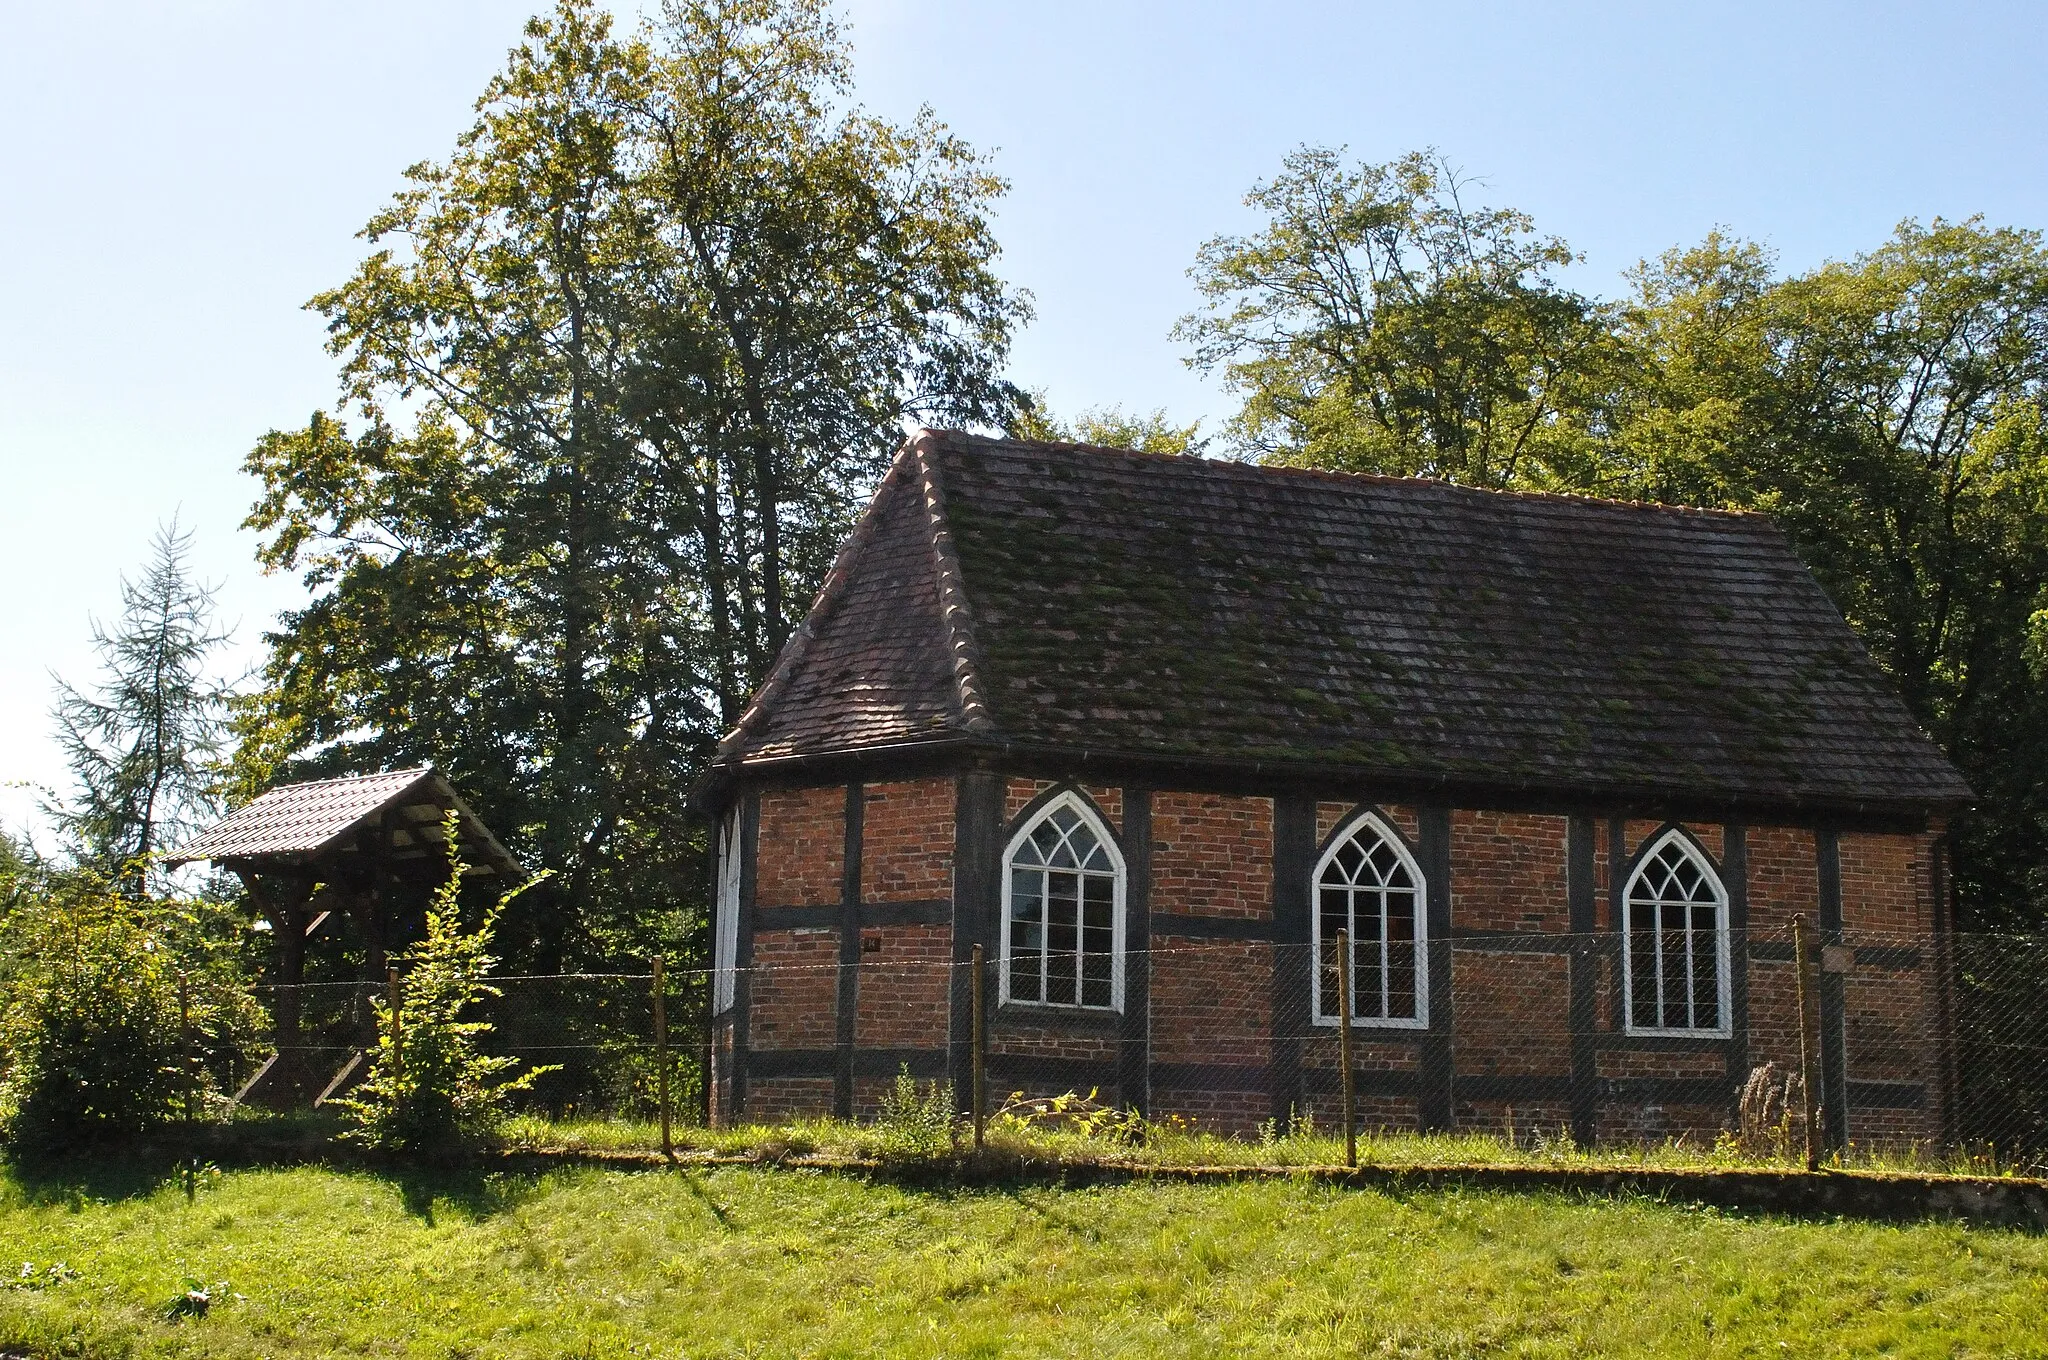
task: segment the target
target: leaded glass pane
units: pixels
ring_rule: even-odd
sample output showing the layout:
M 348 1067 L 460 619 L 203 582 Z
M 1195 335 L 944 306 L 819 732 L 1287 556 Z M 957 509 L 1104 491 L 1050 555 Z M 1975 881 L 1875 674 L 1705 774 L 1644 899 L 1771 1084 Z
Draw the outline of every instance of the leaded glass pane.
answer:
M 1114 1005 L 1116 930 L 1116 868 L 1107 845 L 1085 818 L 1069 804 L 1051 808 L 1019 844 L 1010 862 L 1011 917 L 1007 936 L 1009 1000 L 1108 1008 Z
M 1716 1030 L 1725 1012 L 1720 968 L 1722 897 L 1709 867 L 1676 838 L 1666 840 L 1641 866 L 1628 892 L 1629 1012 L 1631 1027 L 1682 1030 Z
M 1349 929 L 1353 939 L 1353 992 L 1351 1014 L 1362 1019 L 1417 1019 L 1420 1013 L 1417 901 L 1415 879 L 1397 846 L 1368 821 L 1331 852 L 1318 881 L 1316 998 L 1318 1016 L 1332 1019 L 1344 1010 L 1338 998 L 1337 933 Z

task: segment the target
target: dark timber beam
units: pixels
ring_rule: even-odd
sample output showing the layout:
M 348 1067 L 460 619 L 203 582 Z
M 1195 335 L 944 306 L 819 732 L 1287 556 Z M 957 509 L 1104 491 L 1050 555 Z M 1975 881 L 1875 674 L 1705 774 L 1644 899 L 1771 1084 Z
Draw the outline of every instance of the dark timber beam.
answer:
M 1842 973 L 1823 967 L 1819 978 L 1820 1038 L 1824 1142 L 1830 1151 L 1846 1148 L 1849 1136 L 1849 1105 L 1846 1066 L 1845 979 Z M 1840 946 L 1844 935 L 1838 832 L 1828 827 L 1815 832 L 1819 901 L 1819 926 L 1822 946 Z
M 845 788 L 842 890 L 839 917 L 839 961 L 836 998 L 836 1061 L 834 1071 L 834 1113 L 841 1118 L 853 1117 L 854 1061 L 859 980 L 865 785 L 854 781 Z
M 1124 1001 L 1120 1027 L 1118 1082 L 1122 1105 L 1145 1115 L 1150 1113 L 1150 1042 L 1149 1013 L 1150 884 L 1152 833 L 1151 790 L 1127 786 L 1122 791 L 1123 843 L 1127 869 Z
M 1426 879 L 1428 941 L 1429 1023 L 1420 1052 L 1421 1080 L 1418 1103 L 1418 1121 L 1423 1132 L 1448 1131 L 1453 1127 L 1455 1093 L 1450 844 L 1450 810 L 1442 805 L 1418 808 L 1419 856 Z
M 1749 1032 L 1747 857 L 1747 826 L 1732 821 L 1724 826 L 1721 872 L 1728 899 L 1729 963 L 1728 996 L 1730 1038 L 1727 1045 L 1725 1073 L 1729 1087 L 1728 1106 L 1732 1127 L 1740 1127 L 1740 1099 L 1750 1071 Z
M 735 963 L 731 1063 L 731 1100 L 732 1122 L 737 1124 L 744 1114 L 747 1086 L 751 988 L 754 945 L 754 917 L 757 888 L 760 795 L 749 792 L 742 801 L 740 836 L 741 867 Z
M 1274 799 L 1273 828 L 1273 971 L 1269 1002 L 1271 1009 L 1269 1084 L 1271 1117 L 1283 1132 L 1301 1104 L 1301 1036 L 1308 1031 L 1312 1015 L 1312 878 L 1316 848 L 1316 801 L 1311 794 L 1283 793 Z
M 956 784 L 952 973 L 949 1010 L 948 1069 L 958 1108 L 965 1113 L 971 1100 L 972 982 L 969 969 L 974 945 L 981 944 L 988 959 L 994 960 L 1000 905 L 1000 865 L 1004 780 L 998 773 L 982 770 L 961 775 Z M 999 989 L 993 985 L 984 985 L 984 1027 L 993 1019 Z
M 1571 1069 L 1569 1095 L 1573 1140 L 1581 1147 L 1592 1147 L 1598 1138 L 1597 1009 L 1598 952 L 1596 946 L 1598 884 L 1595 879 L 1595 825 L 1589 817 L 1572 816 L 1567 823 L 1567 893 L 1571 944 L 1568 959 L 1568 1020 Z

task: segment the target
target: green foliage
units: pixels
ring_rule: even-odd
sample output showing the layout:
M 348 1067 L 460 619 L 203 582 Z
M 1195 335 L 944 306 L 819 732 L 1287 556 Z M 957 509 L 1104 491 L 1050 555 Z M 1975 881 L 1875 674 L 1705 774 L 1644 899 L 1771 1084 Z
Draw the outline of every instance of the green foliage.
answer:
M 1902 693 L 1912 714 L 1969 776 L 1982 801 L 1955 829 L 1955 877 L 1967 924 L 1980 929 L 2033 929 L 2048 907 L 2048 687 L 2042 686 L 2048 615 L 2048 252 L 2039 233 L 1964 221 L 1905 222 L 1877 250 L 1786 278 L 1765 249 L 1718 233 L 1638 266 L 1623 301 L 1601 303 L 1566 290 L 1555 277 L 1575 256 L 1517 211 L 1467 206 L 1460 182 L 1429 154 L 1349 169 L 1329 150 L 1302 148 L 1248 200 L 1269 218 L 1262 232 L 1207 242 L 1192 271 L 1210 306 L 1180 325 L 1197 368 L 1220 371 L 1245 400 L 1228 431 L 1239 452 L 1309 466 L 1435 476 L 1476 485 L 1586 491 L 1607 496 L 1763 510 L 1774 516 Z
M 1993 229 L 1977 221 L 1902 224 L 1878 250 L 1795 277 L 1776 278 L 1767 252 L 1720 236 L 1639 267 L 1619 336 L 1634 358 L 1600 483 L 1609 493 L 1765 509 L 1775 517 L 1901 691 L 1914 717 L 1944 746 L 1983 796 L 1978 812 L 1958 826 L 1955 870 L 1969 925 L 1981 929 L 2032 928 L 2048 898 L 2048 794 L 2038 776 L 2048 758 L 2048 704 L 2029 658 L 2033 618 L 2048 600 L 2048 253 L 2038 232 Z
M 1193 347 L 1190 364 L 1204 372 L 1221 370 L 1228 388 L 1246 397 L 1227 430 L 1239 450 L 1277 462 L 1363 472 L 1437 476 L 1482 487 L 1544 486 L 1578 481 L 1592 455 L 1583 430 L 1604 398 L 1613 349 L 1606 310 L 1564 286 L 1555 275 L 1576 259 L 1562 239 L 1538 236 L 1525 213 L 1467 205 L 1469 186 L 1434 152 L 1414 153 L 1384 164 L 1347 167 L 1336 150 L 1304 146 L 1287 157 L 1281 175 L 1254 187 L 1245 202 L 1268 216 L 1266 230 L 1249 237 L 1217 237 L 1202 245 L 1190 274 L 1209 305 L 1181 321 L 1175 333 Z
M 1013 438 L 1076 443 L 1170 455 L 1201 455 L 1211 441 L 1200 435 L 1200 421 L 1183 426 L 1172 423 L 1162 407 L 1147 414 L 1128 413 L 1116 406 L 1085 408 L 1070 421 L 1062 421 L 1053 414 L 1043 392 L 1034 391 L 1021 403 L 1006 425 L 1005 433 Z
M 952 1082 L 918 1083 L 905 1063 L 880 1101 L 875 1132 L 880 1135 L 880 1150 L 886 1154 L 926 1157 L 944 1156 L 954 1150 L 959 1124 Z
M 926 115 L 892 126 L 849 105 L 847 44 L 821 0 L 679 0 L 627 36 L 590 0 L 564 0 L 529 28 L 448 158 L 420 165 L 364 233 L 372 251 L 350 279 L 318 296 L 352 411 L 264 436 L 245 464 L 263 488 L 250 517 L 266 568 L 301 573 L 313 597 L 274 634 L 262 691 L 239 714 L 241 788 L 251 792 L 279 778 L 437 761 L 522 856 L 558 875 L 506 920 L 519 967 L 546 972 L 625 953 L 683 955 L 703 938 L 704 838 L 687 813 L 686 794 L 786 637 L 907 420 L 999 424 L 1015 397 L 999 375 L 1011 328 L 1027 311 L 995 276 L 987 210 L 1005 188 L 971 149 Z
M 0 882 L 6 909 L 0 925 L 6 1007 L 0 1014 L 0 1124 L 9 1143 L 22 1150 L 49 1151 L 140 1133 L 187 1112 L 200 1115 L 246 1072 L 268 1021 L 248 995 L 236 934 L 240 918 L 223 903 L 132 898 L 93 870 L 32 868 Z M 181 1027 L 180 978 L 189 1004 Z
M 228 635 L 213 628 L 214 590 L 193 579 L 189 563 L 191 535 L 172 521 L 152 538 L 152 559 L 139 580 L 121 579 L 122 617 L 111 630 L 94 623 L 93 638 L 103 674 L 90 693 L 60 681 L 56 707 L 57 737 L 75 781 L 74 795 L 45 807 L 76 853 L 105 872 L 128 865 L 137 887 L 152 854 L 211 819 L 218 811 L 219 762 L 226 734 L 227 687 L 207 674 L 209 660 Z
M 518 1059 L 479 1053 L 477 1042 L 494 1028 L 489 1022 L 463 1018 L 481 999 L 501 995 L 486 980 L 496 961 L 489 952 L 500 912 L 508 902 L 540 881 L 537 877 L 503 895 L 472 929 L 464 931 L 459 914 L 464 864 L 459 851 L 460 815 L 450 810 L 442 829 L 450 860 L 450 873 L 427 909 L 425 937 L 401 961 L 411 965 L 404 970 L 396 1027 L 387 1001 L 376 1004 L 379 1042 L 370 1073 L 350 1099 L 339 1103 L 353 1123 L 344 1136 L 374 1149 L 414 1155 L 453 1156 L 472 1150 L 496 1134 L 505 1117 L 507 1096 L 527 1090 L 552 1067 L 537 1067 L 509 1076 Z

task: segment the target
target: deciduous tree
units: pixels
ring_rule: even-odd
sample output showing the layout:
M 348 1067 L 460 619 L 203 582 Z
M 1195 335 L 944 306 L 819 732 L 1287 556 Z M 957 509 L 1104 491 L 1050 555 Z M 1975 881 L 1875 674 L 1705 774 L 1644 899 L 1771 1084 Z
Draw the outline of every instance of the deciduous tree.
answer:
M 1415 153 L 1389 163 L 1347 166 L 1337 151 L 1305 146 L 1287 157 L 1281 175 L 1254 187 L 1245 201 L 1268 219 L 1254 236 L 1221 236 L 1204 243 L 1190 272 L 1208 305 L 1180 321 L 1176 334 L 1192 346 L 1192 366 L 1220 373 L 1245 400 L 1227 432 L 1241 451 L 1273 461 L 1356 471 L 1429 475 L 1485 487 L 1572 485 L 1585 480 L 1599 455 L 1597 407 L 1607 388 L 1613 335 L 1605 309 L 1561 284 L 1556 274 L 1576 258 L 1561 238 L 1539 236 L 1525 213 L 1467 204 L 1469 188 L 1436 153 Z
M 504 935 L 522 967 L 648 948 L 703 896 L 700 834 L 686 814 L 687 789 L 785 638 L 907 418 L 998 423 L 1015 397 L 999 370 L 1023 302 L 996 279 L 986 211 L 1003 184 L 927 114 L 900 128 L 848 107 L 847 46 L 820 0 L 681 0 L 626 37 L 589 0 L 567 0 L 533 23 L 449 159 L 409 170 L 407 187 L 365 232 L 375 250 L 347 283 L 315 298 L 342 366 L 349 421 L 325 415 L 261 441 L 247 463 L 264 487 L 252 517 L 268 567 L 303 573 L 314 599 L 274 636 L 263 695 L 242 713 L 243 767 L 251 787 L 285 773 L 440 760 L 531 863 L 557 876 L 518 905 Z

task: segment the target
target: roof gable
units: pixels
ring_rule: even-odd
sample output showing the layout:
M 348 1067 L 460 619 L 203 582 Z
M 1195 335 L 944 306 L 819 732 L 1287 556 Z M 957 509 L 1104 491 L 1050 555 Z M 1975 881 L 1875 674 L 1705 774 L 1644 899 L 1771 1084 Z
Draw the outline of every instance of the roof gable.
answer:
M 910 734 L 911 722 L 876 723 L 876 713 L 918 714 L 925 736 L 983 737 L 1045 747 L 1215 763 L 1338 768 L 1364 775 L 1585 793 L 1657 791 L 1732 802 L 1898 808 L 1956 804 L 1970 795 L 1772 523 L 1758 515 L 1481 491 L 1426 480 L 1352 476 L 928 432 L 911 442 L 890 478 L 927 491 L 922 530 L 884 488 L 863 527 L 871 541 L 848 567 L 839 608 L 821 597 L 819 637 L 831 636 L 832 670 L 800 658 L 805 708 L 764 691 L 773 746 L 751 738 L 728 747 L 730 758 L 857 749 Z
M 318 865 L 339 852 L 354 851 L 357 835 L 389 809 L 404 809 L 405 854 L 440 857 L 438 824 L 446 809 L 460 816 L 463 850 L 478 872 L 523 873 L 516 861 L 432 765 L 390 771 L 291 784 L 270 789 L 171 853 L 172 864 L 207 860 L 221 864 L 268 868 Z

